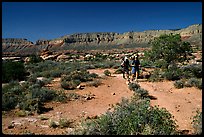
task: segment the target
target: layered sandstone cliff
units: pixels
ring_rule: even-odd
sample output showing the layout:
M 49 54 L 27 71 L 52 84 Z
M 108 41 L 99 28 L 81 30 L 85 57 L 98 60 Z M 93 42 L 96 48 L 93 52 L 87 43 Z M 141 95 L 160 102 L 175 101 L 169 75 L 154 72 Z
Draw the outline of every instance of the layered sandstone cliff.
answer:
M 198 45 L 202 45 L 202 24 L 195 24 L 183 29 L 175 30 L 151 30 L 140 32 L 127 32 L 120 34 L 121 33 L 110 32 L 88 33 L 80 33 L 68 35 L 56 39 L 50 40 L 39 40 L 34 44 L 26 39 L 2 39 L 2 50 L 3 54 L 10 53 L 19 53 L 30 54 L 38 52 L 44 49 L 58 50 L 62 50 L 67 47 L 71 45 L 77 46 L 84 45 L 101 46 L 106 45 L 122 45 L 135 44 L 136 47 L 138 43 L 139 44 L 147 44 L 148 42 L 156 37 L 158 37 L 163 34 L 169 34 L 171 33 L 176 34 L 180 34 L 183 40 L 190 42 L 191 44 Z

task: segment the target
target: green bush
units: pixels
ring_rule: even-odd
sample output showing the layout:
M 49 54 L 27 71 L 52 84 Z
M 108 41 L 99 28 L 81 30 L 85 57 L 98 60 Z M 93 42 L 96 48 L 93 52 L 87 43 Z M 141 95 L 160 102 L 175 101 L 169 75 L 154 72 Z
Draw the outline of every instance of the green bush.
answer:
M 97 78 L 98 76 L 99 75 L 95 73 L 92 73 L 88 75 L 93 78 Z
M 137 98 L 130 101 L 126 99 L 123 98 L 122 102 L 117 105 L 112 112 L 109 111 L 102 115 L 97 119 L 94 119 L 90 121 L 87 121 L 83 126 L 83 127 L 82 131 L 78 132 L 79 134 L 88 135 L 147 135 L 145 134 L 152 135 L 170 135 L 177 134 L 177 126 L 172 116 L 165 108 L 151 107 L 150 104 L 149 100 L 141 100 Z
M 181 38 L 180 34 L 165 34 L 158 37 L 153 40 L 150 40 L 149 43 L 151 46 L 151 50 L 148 50 L 145 55 L 147 59 L 155 63 L 157 62 L 158 66 L 163 68 L 164 69 L 168 69 L 168 66 L 172 64 L 173 62 L 176 63 L 182 63 L 188 60 L 189 60 L 189 56 L 191 56 L 192 50 L 193 52 L 192 47 L 189 42 L 185 42 L 181 40 Z M 158 62 L 158 60 L 161 60 L 161 62 Z
M 36 111 L 38 113 L 42 113 L 44 109 L 44 104 L 40 101 L 38 100 L 40 99 L 34 98 L 26 98 L 28 99 L 23 99 L 19 104 L 20 109 L 23 110 L 30 111 L 31 112 L 35 112 Z
M 168 69 L 164 72 L 163 77 L 168 80 L 174 80 L 172 81 L 179 80 L 181 78 L 182 74 L 181 70 L 177 68 L 172 68 L 174 69 Z
M 73 80 L 69 81 L 61 81 L 61 87 L 67 90 L 72 90 L 76 88 L 81 82 L 80 80 Z
M 137 88 L 139 89 L 134 89 L 135 92 L 139 94 L 142 98 L 148 97 L 149 94 L 148 91 L 142 88 Z
M 2 96 L 2 110 L 4 111 L 8 111 L 15 108 L 18 102 L 18 96 L 13 94 L 10 92 L 6 93 L 5 92 Z
M 32 90 L 31 88 L 32 98 L 38 98 L 40 102 L 47 102 L 53 100 L 56 95 L 56 92 L 52 90 L 45 88 L 33 88 Z
M 20 86 L 18 82 L 14 81 L 12 82 L 9 83 L 9 84 L 2 87 L 2 110 L 3 110 L 7 111 L 15 108 L 19 101 L 20 100 L 21 100 L 23 92 L 24 92 L 24 89 Z
M 24 110 L 20 110 L 16 112 L 16 115 L 19 117 L 25 117 L 27 115 L 25 111 Z
M 123 73 L 123 69 L 120 67 L 116 70 L 115 70 L 114 74 L 122 74 Z
M 128 87 L 129 87 L 129 89 L 134 91 L 140 88 L 140 85 L 136 83 L 130 83 Z
M 151 75 L 148 80 L 152 82 L 156 82 L 161 81 L 163 80 L 163 76 L 162 78 L 163 73 L 158 69 L 155 69 L 151 74 Z
M 28 73 L 27 73 L 25 68 L 23 62 L 19 62 L 5 61 L 7 62 L 2 62 L 2 82 L 8 82 L 14 80 L 20 80 L 18 81 L 24 80 L 26 79 L 26 75 L 28 75 Z
M 59 125 L 61 128 L 68 127 L 70 126 L 71 122 L 70 120 L 64 118 L 60 118 L 59 123 Z
M 53 128 L 57 128 L 59 126 L 55 121 L 51 120 L 49 122 L 49 127 Z
M 29 63 L 37 63 L 43 61 L 43 60 L 40 56 L 36 55 L 32 55 L 31 54 Z
M 174 87 L 178 88 L 179 89 L 184 87 L 184 81 L 182 80 L 178 80 L 174 82 Z
M 55 100 L 61 102 L 66 103 L 67 99 L 66 93 L 63 91 L 58 91 L 57 96 L 56 95 Z
M 200 89 L 202 89 L 202 79 L 192 78 L 190 78 L 187 82 L 186 80 L 185 86 L 188 87 L 196 87 Z
M 182 76 L 183 74 L 183 78 L 190 78 L 194 77 L 198 78 L 202 78 L 202 65 L 200 64 L 189 64 L 191 65 L 187 65 L 181 68 L 181 69 L 183 73 Z
M 70 102 L 72 100 L 76 100 L 81 98 L 81 95 L 80 95 L 76 93 L 69 93 L 67 94 L 67 98 Z
M 194 129 L 194 134 L 199 135 L 203 134 L 202 133 L 202 112 L 198 110 L 197 109 L 196 114 L 193 118 L 192 124 Z
M 86 84 L 88 86 L 93 86 L 97 87 L 102 84 L 101 80 L 96 79 L 96 80 L 91 81 Z
M 106 76 L 111 76 L 111 72 L 109 70 L 105 70 L 104 73 Z

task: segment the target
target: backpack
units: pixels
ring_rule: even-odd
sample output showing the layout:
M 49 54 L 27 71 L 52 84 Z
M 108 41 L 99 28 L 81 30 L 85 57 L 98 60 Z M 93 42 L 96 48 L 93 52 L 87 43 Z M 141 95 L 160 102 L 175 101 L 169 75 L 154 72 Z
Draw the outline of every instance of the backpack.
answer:
M 134 60 L 132 63 L 133 66 L 134 64 L 134 67 L 138 67 L 140 64 L 139 60 Z

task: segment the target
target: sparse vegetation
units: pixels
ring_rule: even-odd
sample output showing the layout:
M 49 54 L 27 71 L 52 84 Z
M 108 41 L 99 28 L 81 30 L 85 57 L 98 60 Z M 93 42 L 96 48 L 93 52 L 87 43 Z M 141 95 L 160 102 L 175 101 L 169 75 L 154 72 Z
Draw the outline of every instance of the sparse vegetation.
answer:
M 60 128 L 69 127 L 72 122 L 69 120 L 65 118 L 60 118 L 59 123 Z
M 59 125 L 55 122 L 57 121 L 51 120 L 49 122 L 49 127 L 53 128 L 57 128 Z
M 192 78 L 191 78 L 187 80 L 185 84 L 185 87 L 196 87 L 200 89 L 202 89 L 202 79 Z
M 102 84 L 101 80 L 97 79 L 92 81 L 91 81 L 86 84 L 86 86 L 92 86 L 97 87 Z
M 196 114 L 193 118 L 192 124 L 194 129 L 194 134 L 199 135 L 203 134 L 202 133 L 202 111 L 197 110 L 196 113 Z
M 146 135 L 144 134 L 153 135 L 170 135 L 177 134 L 176 130 L 177 126 L 173 119 L 172 115 L 164 108 L 159 109 L 158 107 L 151 107 L 148 100 L 142 100 L 135 95 L 131 100 L 128 100 L 123 98 L 122 102 L 120 103 L 115 107 L 113 112 L 108 111 L 108 112 L 97 119 L 94 119 L 90 121 L 86 121 L 83 126 L 83 128 L 75 133 L 76 134 L 89 135 Z
M 174 86 L 179 89 L 179 88 L 183 88 L 184 86 L 184 81 L 182 80 L 177 80 L 176 82 L 175 80 Z
M 108 70 L 104 70 L 104 74 L 107 76 L 111 76 L 111 72 Z

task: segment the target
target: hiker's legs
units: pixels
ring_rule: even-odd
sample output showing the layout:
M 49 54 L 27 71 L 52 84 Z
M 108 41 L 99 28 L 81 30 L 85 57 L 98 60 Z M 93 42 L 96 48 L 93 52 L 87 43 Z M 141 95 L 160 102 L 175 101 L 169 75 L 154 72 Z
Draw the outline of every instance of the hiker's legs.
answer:
M 125 72 L 123 70 L 123 77 L 125 80 Z
M 126 77 L 128 81 L 129 83 L 130 81 L 129 72 L 130 71 L 126 70 Z
M 125 76 L 126 70 L 123 68 L 122 72 L 124 80 L 125 78 L 126 80 Z
M 135 81 L 138 81 L 139 72 L 137 70 L 136 73 Z
M 135 73 L 132 73 L 132 75 L 131 80 L 134 81 L 135 77 Z

